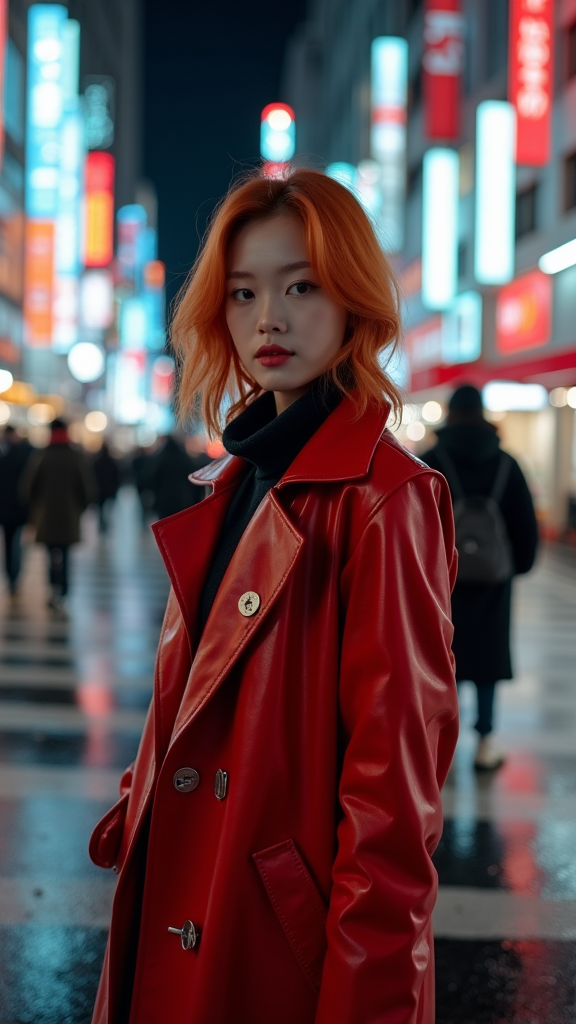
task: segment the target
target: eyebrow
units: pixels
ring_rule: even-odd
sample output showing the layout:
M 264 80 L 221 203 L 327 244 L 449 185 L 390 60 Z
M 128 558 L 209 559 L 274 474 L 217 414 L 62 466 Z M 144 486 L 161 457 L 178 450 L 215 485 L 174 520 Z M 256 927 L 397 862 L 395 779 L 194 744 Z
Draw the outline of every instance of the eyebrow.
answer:
M 278 272 L 279 274 L 312 267 L 309 261 L 297 261 L 278 268 Z M 252 273 L 239 270 L 235 271 L 232 271 L 226 275 L 227 280 L 232 279 L 248 278 L 252 279 L 256 276 Z

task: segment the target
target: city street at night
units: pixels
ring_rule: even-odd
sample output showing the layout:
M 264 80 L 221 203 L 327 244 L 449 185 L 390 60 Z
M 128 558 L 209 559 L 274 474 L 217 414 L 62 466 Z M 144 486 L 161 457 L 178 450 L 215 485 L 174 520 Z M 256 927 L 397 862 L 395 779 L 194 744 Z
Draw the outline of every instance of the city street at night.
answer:
M 576 0 L 247 0 L 0 0 L 0 1024 L 576 1024 Z
M 115 877 L 91 865 L 86 847 L 93 825 L 115 800 L 122 769 L 134 759 L 152 687 L 154 655 L 169 582 L 149 528 L 140 531 L 134 491 L 126 487 L 121 493 L 110 537 L 99 539 L 94 516 L 85 517 L 85 540 L 75 553 L 69 615 L 54 620 L 46 610 L 41 549 L 27 547 L 21 598 L 13 605 L 2 594 L 0 724 L 0 929 L 3 953 L 0 981 L 0 1020 L 5 1024 L 84 1024 L 89 1022 L 104 949 Z M 435 914 L 438 1024 L 570 1024 L 574 1019 L 576 964 L 576 696 L 573 685 L 576 650 L 576 556 L 552 549 L 545 551 L 535 572 L 518 584 L 514 641 L 518 679 L 501 690 L 500 735 L 511 756 L 497 777 L 475 775 L 471 766 L 473 753 L 471 692 L 464 686 L 461 697 L 463 726 L 454 766 L 444 791 L 445 831 L 435 858 L 441 887 Z

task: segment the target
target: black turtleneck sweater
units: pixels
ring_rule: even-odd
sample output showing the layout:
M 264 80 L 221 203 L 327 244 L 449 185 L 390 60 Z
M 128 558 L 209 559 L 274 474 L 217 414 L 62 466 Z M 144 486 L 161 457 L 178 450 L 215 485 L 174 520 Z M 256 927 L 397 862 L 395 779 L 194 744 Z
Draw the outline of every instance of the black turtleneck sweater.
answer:
M 222 439 L 224 446 L 229 453 L 245 459 L 249 466 L 230 503 L 205 584 L 200 605 L 200 631 L 204 628 L 218 589 L 242 535 L 263 498 L 285 473 L 300 451 L 341 400 L 342 394 L 335 386 L 318 380 L 309 391 L 278 416 L 273 392 L 267 392 L 260 397 L 226 427 Z

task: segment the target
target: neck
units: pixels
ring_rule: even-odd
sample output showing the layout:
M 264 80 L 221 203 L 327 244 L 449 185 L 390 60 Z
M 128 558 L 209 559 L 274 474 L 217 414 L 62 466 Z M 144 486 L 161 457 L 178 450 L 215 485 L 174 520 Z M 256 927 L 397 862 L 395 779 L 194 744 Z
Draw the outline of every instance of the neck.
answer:
M 288 391 L 275 391 L 274 396 L 277 415 L 283 412 L 310 390 L 315 381 L 311 381 L 304 386 Z

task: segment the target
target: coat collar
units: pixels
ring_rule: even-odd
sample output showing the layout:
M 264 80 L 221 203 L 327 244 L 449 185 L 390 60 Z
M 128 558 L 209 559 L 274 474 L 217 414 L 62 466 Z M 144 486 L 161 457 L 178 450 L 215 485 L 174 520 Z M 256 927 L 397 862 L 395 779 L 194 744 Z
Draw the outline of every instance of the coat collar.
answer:
M 362 416 L 358 418 L 352 400 L 345 398 L 318 429 L 297 456 L 277 485 L 279 489 L 289 484 L 304 482 L 336 482 L 362 478 L 368 474 L 376 446 L 385 428 L 390 411 L 389 405 L 369 406 Z M 212 486 L 215 492 L 226 486 L 237 476 L 239 460 L 233 456 L 227 455 L 189 476 L 192 482 Z

